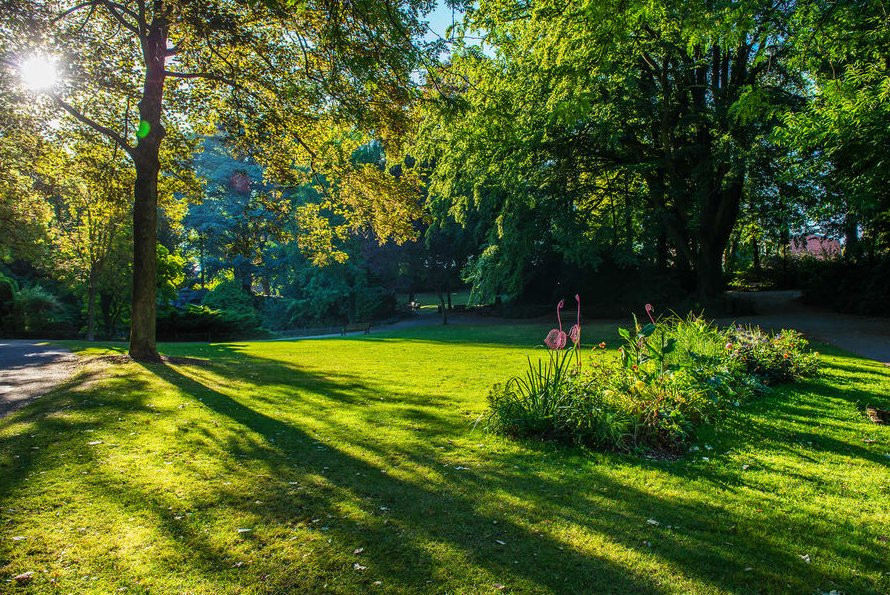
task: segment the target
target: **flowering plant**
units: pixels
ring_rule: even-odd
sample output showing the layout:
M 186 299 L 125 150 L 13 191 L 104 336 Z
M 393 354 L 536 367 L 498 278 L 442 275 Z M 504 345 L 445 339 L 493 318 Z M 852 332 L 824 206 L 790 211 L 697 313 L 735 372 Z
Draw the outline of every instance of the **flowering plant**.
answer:
M 740 363 L 750 374 L 755 376 L 764 384 L 769 385 L 793 381 L 816 373 L 818 366 L 818 353 L 808 352 L 808 343 L 799 332 L 792 330 L 782 330 L 778 334 L 772 335 L 755 326 L 743 326 L 739 325 L 728 332 L 729 341 L 726 346 L 727 356 Z
M 600 343 L 589 366 L 580 366 L 580 296 L 575 296 L 578 307 L 577 321 L 567 334 L 563 332 L 560 314 L 564 301 L 557 306 L 559 328 L 551 330 L 545 341 L 552 357 L 529 367 L 527 374 L 494 387 L 489 396 L 488 428 L 515 436 L 532 436 L 615 450 L 681 450 L 701 424 L 715 419 L 764 391 L 767 385 L 792 381 L 814 374 L 818 367 L 818 354 L 809 352 L 804 337 L 791 330 L 772 335 L 754 327 L 723 330 L 698 316 L 657 318 L 651 303 L 644 308 L 650 322 L 643 324 L 635 317 L 632 329 L 617 329 L 622 339 L 618 360 L 602 352 L 606 343 Z M 569 338 L 574 349 L 562 351 Z

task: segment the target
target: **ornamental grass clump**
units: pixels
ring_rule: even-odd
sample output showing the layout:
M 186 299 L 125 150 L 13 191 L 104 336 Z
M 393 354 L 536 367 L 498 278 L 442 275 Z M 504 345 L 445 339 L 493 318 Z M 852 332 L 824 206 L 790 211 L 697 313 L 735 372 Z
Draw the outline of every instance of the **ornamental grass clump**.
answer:
M 625 451 L 644 450 L 679 451 L 695 434 L 695 430 L 774 385 L 814 375 L 818 368 L 818 354 L 808 352 L 806 340 L 798 333 L 787 330 L 773 336 L 756 327 L 721 330 L 699 316 L 656 318 L 652 305 L 645 305 L 649 321 L 643 324 L 634 317 L 633 327 L 617 329 L 622 341 L 617 358 L 600 343 L 582 359 L 580 328 L 580 297 L 575 297 L 579 305 L 577 322 L 570 332 L 570 349 L 563 349 L 567 342 L 552 339 L 561 328 L 548 336 L 549 357 L 530 364 L 526 374 L 491 388 L 487 428 L 507 435 L 555 440 L 601 449 Z

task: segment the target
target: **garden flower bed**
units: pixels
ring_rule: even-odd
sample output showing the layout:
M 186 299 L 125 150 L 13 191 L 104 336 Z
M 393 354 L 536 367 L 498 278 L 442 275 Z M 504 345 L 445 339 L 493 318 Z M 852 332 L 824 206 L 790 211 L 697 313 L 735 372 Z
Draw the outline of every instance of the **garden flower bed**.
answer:
M 567 336 L 561 328 L 552 330 L 545 340 L 549 356 L 530 363 L 526 373 L 494 386 L 489 393 L 490 408 L 486 426 L 495 432 L 518 437 L 533 437 L 579 444 L 598 449 L 626 451 L 681 451 L 700 425 L 711 421 L 776 385 L 815 375 L 818 370 L 818 353 L 811 352 L 802 334 L 788 329 L 772 335 L 757 327 L 736 327 L 723 330 L 699 316 L 654 318 L 652 305 L 645 305 L 650 321 L 644 324 L 635 318 L 631 329 L 618 328 L 622 342 L 617 358 L 607 354 L 603 342 L 589 350 L 582 349 L 580 317 Z

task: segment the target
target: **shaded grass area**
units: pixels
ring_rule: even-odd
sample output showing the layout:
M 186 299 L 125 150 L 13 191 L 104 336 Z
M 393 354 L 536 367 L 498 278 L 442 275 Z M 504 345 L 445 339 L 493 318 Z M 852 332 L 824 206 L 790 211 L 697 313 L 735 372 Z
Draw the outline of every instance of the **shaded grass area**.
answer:
M 35 571 L 30 591 L 107 592 L 126 586 L 129 592 L 252 593 L 294 591 L 490 592 L 502 585 L 515 592 L 890 592 L 890 430 L 870 424 L 861 413 L 866 404 L 890 408 L 890 370 L 878 364 L 826 349 L 824 377 L 777 390 L 702 433 L 693 453 L 676 460 L 658 461 L 499 438 L 474 429 L 490 385 L 520 370 L 545 330 L 531 324 L 499 327 L 435 327 L 345 339 L 224 344 L 174 344 L 161 346 L 166 355 L 204 359 L 205 363 L 142 365 L 95 358 L 73 380 L 0 423 L 0 591 L 14 588 L 7 581 L 20 572 Z M 613 341 L 614 329 L 591 326 L 584 329 L 590 342 Z M 88 357 L 106 355 L 122 348 L 75 345 Z

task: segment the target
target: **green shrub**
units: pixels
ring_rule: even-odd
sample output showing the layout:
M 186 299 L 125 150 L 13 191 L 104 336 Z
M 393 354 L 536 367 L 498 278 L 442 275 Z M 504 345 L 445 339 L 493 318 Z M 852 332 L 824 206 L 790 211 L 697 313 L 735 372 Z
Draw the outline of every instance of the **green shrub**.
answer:
M 289 313 L 293 300 L 288 298 L 278 297 L 263 297 L 259 311 L 262 315 L 262 327 L 272 330 L 282 330 L 292 328 L 290 315 Z
M 890 256 L 887 255 L 861 262 L 853 262 L 842 259 L 828 259 L 824 260 L 809 258 L 800 259 L 797 265 L 800 271 L 800 286 L 802 290 L 802 300 L 806 303 L 830 308 L 838 311 L 870 316 L 889 316 L 886 305 L 890 299 Z
M 571 351 L 553 352 L 548 360 L 539 360 L 535 365 L 529 358 L 529 367 L 524 376 L 512 377 L 506 384 L 493 386 L 488 396 L 490 411 L 487 426 L 490 430 L 516 437 L 533 437 L 598 447 L 609 447 L 624 442 L 630 431 L 632 418 L 624 412 L 609 407 L 602 392 L 593 389 L 595 383 L 589 375 L 582 375 L 573 364 Z
M 727 333 L 728 341 L 726 348 L 728 357 L 740 363 L 747 372 L 766 385 L 773 385 L 793 381 L 813 375 L 818 371 L 818 354 L 808 352 L 808 343 L 799 332 L 792 330 L 783 330 L 775 335 L 770 335 L 758 327 L 737 327 Z
M 232 279 L 223 281 L 207 293 L 202 300 L 202 304 L 212 309 L 248 312 L 255 311 L 253 298 L 242 286 L 238 281 Z
M 318 298 L 267 298 L 262 305 L 263 323 L 266 328 L 277 330 L 304 328 L 316 326 L 340 325 L 351 319 L 358 322 L 366 322 L 382 320 L 393 316 L 396 311 L 397 301 L 395 295 L 391 290 L 377 286 L 357 288 L 352 298 L 347 294 L 336 293 Z M 350 316 L 350 309 L 354 302 L 354 308 Z
M 18 290 L 18 286 L 14 279 L 7 276 L 0 272 L 0 329 L 4 329 L 12 322 L 8 318 L 13 314 L 15 303 L 15 297 Z
M 807 343 L 799 334 L 789 330 L 772 336 L 757 328 L 722 331 L 700 317 L 690 316 L 685 319 L 674 317 L 641 325 L 635 320 L 632 329 L 618 329 L 623 341 L 617 358 L 595 347 L 590 361 L 572 358 L 580 354 L 580 340 L 570 350 L 551 350 L 548 359 L 529 364 L 528 372 L 493 388 L 490 393 L 487 429 L 508 435 L 559 441 L 612 450 L 678 450 L 694 436 L 697 426 L 710 422 L 750 398 L 767 390 L 766 386 L 794 380 L 814 374 L 818 367 L 818 355 L 807 351 Z
M 25 286 L 16 293 L 13 306 L 13 318 L 18 329 L 27 333 L 43 331 L 53 326 L 58 322 L 57 318 L 63 314 L 63 306 L 58 297 L 39 285 Z
M 536 365 L 529 359 L 529 368 L 524 376 L 510 378 L 505 385 L 495 385 L 489 393 L 489 403 L 496 415 L 492 417 L 493 426 L 505 433 L 517 436 L 539 436 L 545 438 L 559 439 L 570 437 L 573 433 L 562 417 L 575 401 L 576 383 L 570 376 L 572 369 L 571 351 L 551 352 L 549 360 L 538 360 Z
M 197 320 L 202 319 L 206 320 L 211 328 L 217 328 L 213 325 L 223 324 L 229 332 L 243 332 L 260 328 L 262 316 L 255 306 L 253 296 L 244 290 L 240 283 L 234 280 L 225 280 L 204 296 L 201 304 L 208 309 L 200 312 L 192 308 L 189 315 Z M 224 323 L 212 322 L 217 320 L 225 321 Z M 210 314 L 211 310 L 219 314 Z
M 255 336 L 258 332 L 258 318 L 255 313 L 232 310 L 221 310 L 213 309 L 203 305 L 199 306 L 190 305 L 183 310 L 168 308 L 158 312 L 156 326 L 158 338 L 164 340 L 222 340 L 243 338 L 249 336 Z
M 397 300 L 394 291 L 381 287 L 372 286 L 363 288 L 356 293 L 355 304 L 355 321 L 364 321 L 381 320 L 393 316 L 396 310 Z

